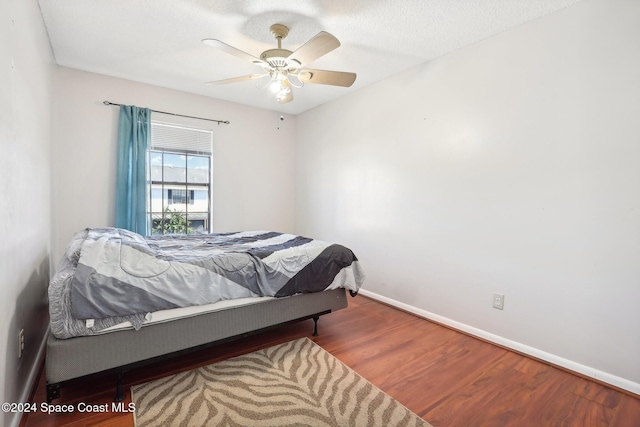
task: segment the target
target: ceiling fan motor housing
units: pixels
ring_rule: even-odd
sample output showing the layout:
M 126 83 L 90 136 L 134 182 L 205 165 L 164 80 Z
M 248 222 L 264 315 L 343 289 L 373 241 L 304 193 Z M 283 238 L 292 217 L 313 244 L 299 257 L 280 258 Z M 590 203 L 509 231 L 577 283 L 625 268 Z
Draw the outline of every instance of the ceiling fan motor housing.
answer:
M 271 66 L 275 68 L 292 69 L 298 68 L 301 64 L 295 60 L 287 59 L 292 52 L 288 50 L 284 49 L 277 48 L 264 51 L 259 58 L 266 62 Z
M 289 70 L 298 68 L 301 64 L 294 60 L 287 59 L 292 53 L 292 51 L 280 48 L 282 39 L 286 38 L 289 32 L 288 27 L 282 24 L 273 24 L 270 28 L 271 32 L 278 41 L 278 48 L 266 50 L 260 55 L 260 59 L 268 63 L 271 67 L 281 69 Z

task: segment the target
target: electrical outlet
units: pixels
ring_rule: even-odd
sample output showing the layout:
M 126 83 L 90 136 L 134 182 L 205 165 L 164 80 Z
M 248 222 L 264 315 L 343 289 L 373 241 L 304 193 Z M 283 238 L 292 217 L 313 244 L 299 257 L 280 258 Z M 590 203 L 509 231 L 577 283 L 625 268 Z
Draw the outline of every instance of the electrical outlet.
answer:
M 24 329 L 21 329 L 18 333 L 18 358 L 21 358 L 23 353 L 25 344 L 24 339 Z
M 502 294 L 494 293 L 493 296 L 493 308 L 499 309 L 502 310 L 504 309 L 504 295 Z

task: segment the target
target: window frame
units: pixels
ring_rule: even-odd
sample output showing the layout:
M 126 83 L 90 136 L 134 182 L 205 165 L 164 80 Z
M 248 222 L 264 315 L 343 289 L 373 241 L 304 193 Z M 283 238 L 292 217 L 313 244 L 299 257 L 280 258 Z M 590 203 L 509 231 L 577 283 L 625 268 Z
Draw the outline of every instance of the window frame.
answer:
M 148 171 L 147 182 L 148 195 L 147 204 L 147 235 L 154 236 L 168 234 L 191 234 L 201 232 L 211 233 L 213 224 L 213 133 L 211 129 L 200 128 L 173 123 L 162 122 L 151 120 L 152 129 L 147 156 Z M 182 147 L 176 148 L 168 147 L 164 141 L 154 146 L 154 126 L 163 126 L 187 132 L 196 132 L 208 135 L 208 150 L 192 150 Z M 166 167 L 165 158 L 166 154 L 184 156 L 184 181 L 166 181 L 165 176 Z M 165 229 L 166 215 L 171 205 L 183 205 L 185 210 L 174 211 L 184 215 L 185 229 L 179 233 L 174 233 Z M 189 182 L 189 162 L 194 156 L 207 159 L 208 167 L 206 182 Z M 207 200 L 206 211 L 188 209 L 194 205 L 198 188 L 206 188 L 206 194 Z M 189 213 L 204 215 L 204 222 L 202 230 L 189 233 Z M 159 167 L 161 173 L 160 180 L 154 178 L 154 173 L 152 161 L 152 156 L 160 154 L 161 162 Z M 185 196 L 185 203 L 178 203 L 173 201 L 173 191 L 183 191 Z M 161 213 L 154 209 L 154 191 L 160 191 Z M 160 232 L 154 232 L 154 217 L 160 214 Z

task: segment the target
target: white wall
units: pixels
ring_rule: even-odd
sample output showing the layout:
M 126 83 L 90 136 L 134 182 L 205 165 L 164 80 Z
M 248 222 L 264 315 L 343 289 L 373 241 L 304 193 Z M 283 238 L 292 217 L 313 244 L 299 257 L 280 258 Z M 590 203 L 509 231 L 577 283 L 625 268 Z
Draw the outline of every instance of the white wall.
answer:
M 640 65 L 640 2 L 627 0 L 585 0 L 563 10 L 458 51 L 298 116 L 297 232 L 344 243 L 359 256 L 368 275 L 365 288 L 382 299 L 625 388 L 640 394 Z M 505 311 L 491 308 L 493 292 L 505 293 Z
M 54 63 L 49 42 L 36 1 L 9 0 L 0 2 L 0 190 L 2 197 L 0 208 L 0 402 L 25 402 L 40 365 L 38 359 L 47 327 L 46 292 L 49 276 L 51 218 L 50 179 L 52 78 Z M 21 328 L 25 330 L 25 350 L 22 358 L 17 358 L 18 332 Z M 0 425 L 17 425 L 19 414 L 0 414 Z
M 281 114 L 177 91 L 67 68 L 59 67 L 56 76 L 55 115 L 55 137 L 53 158 L 54 172 L 53 198 L 54 222 L 53 255 L 55 260 L 61 259 L 65 247 L 75 232 L 87 227 L 113 226 L 115 219 L 115 164 L 116 160 L 118 107 L 102 105 L 103 100 L 181 114 L 230 121 L 228 125 L 152 113 L 152 119 L 212 129 L 214 134 L 213 163 L 213 231 L 258 230 L 266 229 L 293 233 L 295 202 L 295 116 L 284 115 L 285 121 L 280 120 Z

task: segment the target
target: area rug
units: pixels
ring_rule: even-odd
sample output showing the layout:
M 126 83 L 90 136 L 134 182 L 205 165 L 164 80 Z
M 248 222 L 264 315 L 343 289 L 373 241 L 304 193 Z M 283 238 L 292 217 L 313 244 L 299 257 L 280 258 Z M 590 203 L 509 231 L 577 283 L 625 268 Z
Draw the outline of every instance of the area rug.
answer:
M 270 426 L 334 426 L 338 427 L 355 426 L 369 427 L 410 426 L 427 427 L 428 423 L 363 378 L 308 338 L 303 338 L 203 367 L 132 387 L 132 400 L 135 404 L 135 422 L 137 427 L 154 426 Z

